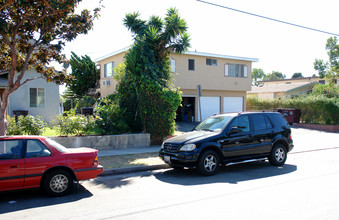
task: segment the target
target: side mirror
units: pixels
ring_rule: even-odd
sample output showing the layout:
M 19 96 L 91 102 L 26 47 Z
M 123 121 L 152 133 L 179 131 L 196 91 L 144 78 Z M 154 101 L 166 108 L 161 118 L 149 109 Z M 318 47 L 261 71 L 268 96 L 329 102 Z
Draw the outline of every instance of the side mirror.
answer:
M 230 132 L 230 134 L 238 133 L 242 131 L 237 127 L 231 127 Z

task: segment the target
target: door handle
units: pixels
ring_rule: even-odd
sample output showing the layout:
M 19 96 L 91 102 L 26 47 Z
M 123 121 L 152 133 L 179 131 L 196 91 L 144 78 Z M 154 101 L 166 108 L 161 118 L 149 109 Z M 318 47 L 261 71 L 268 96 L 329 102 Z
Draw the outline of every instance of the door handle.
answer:
M 19 165 L 13 165 L 15 166 L 10 166 L 10 168 L 19 168 Z

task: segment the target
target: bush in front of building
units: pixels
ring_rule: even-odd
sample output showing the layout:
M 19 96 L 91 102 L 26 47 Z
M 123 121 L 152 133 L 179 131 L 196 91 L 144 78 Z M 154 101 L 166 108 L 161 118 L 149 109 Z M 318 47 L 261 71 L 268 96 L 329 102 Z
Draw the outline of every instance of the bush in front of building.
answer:
M 120 109 L 120 108 L 116 100 L 116 96 L 114 95 L 109 95 L 101 100 L 100 105 L 100 106 L 95 109 L 96 114 L 98 118 L 96 122 L 96 126 L 98 129 L 100 134 L 119 134 L 126 133 L 130 132 L 130 129 L 123 116 L 124 111 Z
M 18 116 L 17 118 L 13 117 L 7 117 L 7 121 L 8 125 L 7 130 L 7 135 L 41 135 L 43 132 L 46 125 L 41 117 L 35 117 L 31 115 L 26 115 L 28 116 Z
M 54 126 L 56 127 L 59 134 L 64 136 L 71 135 L 83 135 L 87 133 L 91 130 L 95 128 L 97 118 L 93 116 L 76 115 L 75 113 L 75 109 L 64 113 L 66 114 L 62 115 L 58 115 L 56 119 L 55 120 L 51 122 L 50 126 Z

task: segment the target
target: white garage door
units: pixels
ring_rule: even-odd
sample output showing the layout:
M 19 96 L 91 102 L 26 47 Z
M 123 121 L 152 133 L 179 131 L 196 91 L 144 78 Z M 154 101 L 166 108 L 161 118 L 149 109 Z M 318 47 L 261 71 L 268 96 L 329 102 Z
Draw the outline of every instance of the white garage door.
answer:
M 201 110 L 202 120 L 204 120 L 208 117 L 213 115 L 217 113 L 220 113 L 220 97 L 200 97 L 201 105 Z M 200 120 L 200 116 L 198 119 Z
M 243 97 L 224 97 L 223 108 L 223 112 L 238 112 L 243 111 Z

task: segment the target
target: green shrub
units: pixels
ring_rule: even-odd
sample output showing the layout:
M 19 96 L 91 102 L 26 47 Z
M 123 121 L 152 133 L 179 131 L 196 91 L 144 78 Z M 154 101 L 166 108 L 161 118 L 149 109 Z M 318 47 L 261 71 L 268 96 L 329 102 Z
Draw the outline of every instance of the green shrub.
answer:
M 81 115 L 75 115 L 75 110 L 67 112 L 65 112 L 65 115 L 58 115 L 56 119 L 51 123 L 55 126 L 56 126 L 60 135 L 83 135 L 85 134 L 95 127 L 96 122 L 97 118 L 93 116 L 85 117 L 87 116 Z
M 176 111 L 179 106 L 181 102 L 181 92 L 177 90 L 173 90 L 168 88 L 163 88 L 161 85 L 150 82 L 145 82 L 141 87 L 141 93 L 139 98 L 140 109 L 143 109 L 140 113 L 143 125 L 145 126 L 145 130 L 150 133 L 151 137 L 151 144 L 161 144 L 165 136 L 174 134 L 175 129 L 175 125 Z
M 13 117 L 7 116 L 7 120 L 8 126 L 6 131 L 7 133 L 7 135 L 24 135 L 24 131 L 22 123 L 23 121 L 24 116 L 18 116 L 17 121 L 16 121 L 15 117 Z
M 324 96 L 328 98 L 339 98 L 339 86 L 332 84 L 328 84 L 324 85 L 320 84 L 318 84 L 314 86 L 312 91 L 312 95 L 317 96 Z
M 305 96 L 291 99 L 292 98 L 274 99 L 270 100 L 266 99 L 260 99 L 256 97 L 247 97 L 247 110 L 251 111 L 254 110 L 276 110 L 279 108 L 293 108 L 301 110 L 301 122 L 309 123 L 324 124 L 339 124 L 339 98 L 329 98 L 323 95 L 319 96 L 307 95 L 309 96 Z
M 99 129 L 101 134 L 117 134 L 126 133 L 130 131 L 129 127 L 125 121 L 123 115 L 124 112 L 120 109 L 116 101 L 116 97 L 114 95 L 110 95 L 101 100 L 100 106 L 95 109 L 96 114 L 100 118 L 96 121 L 96 125 L 98 129 Z
M 42 118 L 40 117 L 36 117 L 29 115 L 25 117 L 23 116 L 18 116 L 16 120 L 15 117 L 7 117 L 8 125 L 7 131 L 7 135 L 40 135 L 43 133 L 45 126 L 46 128 L 46 123 L 44 123 Z

